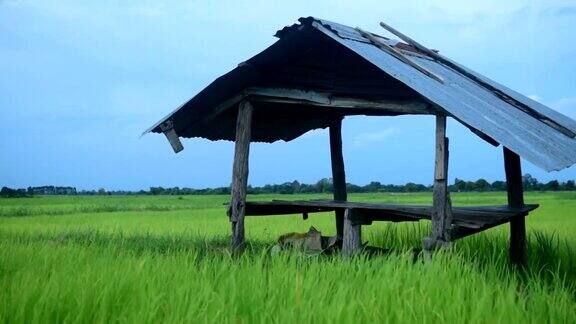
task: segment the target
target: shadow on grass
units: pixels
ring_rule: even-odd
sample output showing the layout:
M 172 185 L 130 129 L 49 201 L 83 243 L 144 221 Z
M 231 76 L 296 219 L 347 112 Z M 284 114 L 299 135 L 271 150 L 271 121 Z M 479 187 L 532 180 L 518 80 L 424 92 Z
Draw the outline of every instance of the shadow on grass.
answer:
M 492 232 L 481 233 L 455 242 L 452 251 L 445 251 L 455 258 L 459 258 L 462 263 L 469 264 L 484 273 L 496 271 L 499 277 L 514 277 L 523 285 L 528 285 L 535 280 L 544 284 L 548 287 L 561 286 L 576 299 L 576 252 L 567 239 L 561 239 L 557 234 L 533 231 L 529 231 L 528 236 L 528 265 L 526 269 L 520 269 L 509 262 L 509 238 L 506 233 Z M 422 238 L 429 234 L 429 228 L 423 224 L 416 223 L 410 226 L 400 227 L 391 225 L 372 233 L 367 238 L 370 244 L 384 248 L 390 248 L 397 251 L 406 251 L 412 249 L 416 252 L 422 245 Z M 418 256 L 418 260 L 424 261 L 424 257 L 421 252 Z

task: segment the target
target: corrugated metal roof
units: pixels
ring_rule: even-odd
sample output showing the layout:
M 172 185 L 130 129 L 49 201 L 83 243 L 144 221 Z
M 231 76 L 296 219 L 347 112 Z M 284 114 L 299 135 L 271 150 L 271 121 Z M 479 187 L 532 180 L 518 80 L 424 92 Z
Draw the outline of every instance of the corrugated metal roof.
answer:
M 440 83 L 426 76 L 407 64 L 403 64 L 397 59 L 368 42 L 355 40 L 363 37 L 354 28 L 314 18 L 300 20 L 311 25 L 364 58 L 391 76 L 400 81 L 446 111 L 455 118 L 482 132 L 534 164 L 548 171 L 563 169 L 576 163 L 576 140 L 565 135 L 513 106 L 500 98 L 490 91 L 456 71 L 434 60 L 415 55 L 411 59 L 427 69 L 443 77 L 446 82 Z M 574 131 L 576 127 L 575 121 L 549 108 L 480 75 L 474 73 L 498 89 L 551 119 Z
M 300 54 L 296 47 L 310 47 L 310 30 L 319 32 L 372 64 L 387 75 L 397 80 L 446 112 L 459 121 L 487 135 L 532 163 L 548 171 L 563 169 L 576 163 L 576 139 L 569 137 L 530 115 L 498 96 L 492 91 L 454 69 L 419 52 L 410 45 L 373 34 L 381 42 L 402 50 L 413 62 L 429 71 L 442 77 L 443 83 L 431 78 L 414 67 L 404 63 L 386 51 L 381 50 L 354 28 L 324 20 L 309 17 L 299 19 L 300 23 L 279 30 L 276 35 L 281 39 L 264 51 L 247 61 L 248 65 L 237 68 L 218 79 L 181 107 L 152 127 L 149 131 L 160 132 L 159 124 L 168 119 L 172 120 L 179 135 L 186 137 L 200 136 L 211 139 L 233 139 L 233 129 L 221 129 L 222 125 L 233 128 L 233 118 L 217 125 L 211 125 L 207 122 L 203 123 L 202 116 L 206 115 L 220 103 L 249 85 L 261 76 L 257 72 L 279 66 L 284 58 Z M 576 121 L 472 71 L 465 70 L 499 91 L 567 129 L 576 132 Z M 303 124 L 291 130 L 279 130 L 277 135 L 254 133 L 264 141 L 289 140 L 312 128 L 325 127 L 323 123 L 307 123 L 302 120 Z M 277 126 L 290 128 L 289 124 Z

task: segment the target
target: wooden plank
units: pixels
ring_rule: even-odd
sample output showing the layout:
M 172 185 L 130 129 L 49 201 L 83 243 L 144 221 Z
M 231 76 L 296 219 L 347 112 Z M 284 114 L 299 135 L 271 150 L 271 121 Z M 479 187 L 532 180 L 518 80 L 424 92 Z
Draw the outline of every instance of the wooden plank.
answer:
M 441 83 L 444 83 L 444 79 L 440 76 L 432 72 L 413 61 L 403 55 L 400 51 L 376 38 L 375 36 L 359 28 L 355 29 L 364 37 L 370 40 L 377 47 L 395 57 L 404 63 L 414 68 L 420 72 L 433 79 Z
M 509 208 L 520 208 L 524 207 L 521 164 L 520 158 L 517 154 L 505 147 L 503 148 L 507 188 L 507 195 Z M 510 221 L 510 259 L 512 263 L 520 267 L 525 267 L 527 263 L 526 238 L 525 219 L 524 217 L 516 217 Z
M 430 238 L 434 245 L 438 245 L 446 242 L 450 242 L 450 231 L 452 223 L 452 211 L 447 182 L 448 162 L 449 157 L 448 150 L 448 139 L 446 136 L 446 116 L 439 114 L 436 118 L 436 133 L 435 137 L 436 147 L 435 172 L 433 188 L 433 206 L 431 215 L 432 227 L 432 237 Z M 430 244 L 426 244 L 430 248 Z
M 239 252 L 244 249 L 244 223 L 247 183 L 249 168 L 249 151 L 253 110 L 251 103 L 247 101 L 242 101 L 239 106 L 236 126 L 235 149 L 232 179 L 230 217 L 232 232 L 232 237 L 231 248 L 234 253 Z
M 288 215 L 308 213 L 331 212 L 336 210 L 339 208 L 329 207 L 325 207 L 289 205 L 264 205 L 266 204 L 257 205 L 247 202 L 245 216 L 257 216 L 280 215 Z
M 288 215 L 335 211 L 349 209 L 355 209 L 351 220 L 354 225 L 369 225 L 375 221 L 389 221 L 394 222 L 417 221 L 424 219 L 431 219 L 432 206 L 410 205 L 397 205 L 338 201 L 330 200 L 312 200 L 308 201 L 246 202 L 246 216 L 278 215 Z M 452 224 L 450 234 L 450 239 L 455 240 L 505 223 L 520 216 L 524 216 L 539 206 L 535 204 L 531 204 L 520 207 L 511 207 L 507 205 L 499 206 L 461 206 L 452 208 Z M 436 246 L 435 241 L 430 237 L 432 247 Z
M 330 104 L 330 93 L 319 92 L 317 91 L 297 89 L 287 88 L 268 88 L 254 87 L 247 89 L 247 94 L 256 95 L 268 97 L 290 98 L 303 100 L 323 104 Z
M 346 97 L 334 96 L 336 97 L 331 97 L 330 105 L 334 107 L 353 108 L 366 108 L 391 111 L 409 114 L 431 114 L 432 112 L 429 104 L 423 101 L 419 100 L 370 100 Z
M 342 129 L 342 120 L 340 119 L 332 124 L 329 128 L 331 162 L 333 186 L 334 190 L 333 195 L 335 201 L 346 201 L 347 197 L 344 162 L 343 157 L 341 127 Z M 340 209 L 335 211 L 336 230 L 337 237 L 341 239 L 343 235 L 344 219 L 344 211 Z
M 208 123 L 211 121 L 215 120 L 217 116 L 230 109 L 238 104 L 239 105 L 248 95 L 246 91 L 247 90 L 243 90 L 226 100 L 225 100 L 213 109 L 203 118 L 202 123 Z M 196 124 L 193 124 L 188 127 L 192 127 Z
M 354 209 L 346 209 L 344 215 L 344 229 L 342 247 L 342 252 L 344 256 L 353 256 L 359 253 L 362 247 L 361 242 L 361 225 L 353 223 L 353 217 Z
M 269 102 L 293 104 L 315 106 L 320 107 L 343 108 L 371 109 L 389 112 L 399 114 L 432 114 L 429 103 L 421 100 L 384 100 L 366 99 L 338 96 L 336 96 L 329 92 L 283 88 L 264 88 L 254 87 L 246 90 L 246 93 L 250 95 L 251 101 L 262 102 Z
M 247 202 L 247 205 L 254 207 L 261 206 L 265 207 L 270 206 L 272 207 L 277 206 L 281 207 L 288 206 L 299 206 L 319 208 L 328 208 L 332 210 L 339 208 L 344 209 L 348 208 L 392 211 L 396 210 L 411 213 L 429 214 L 432 206 L 426 205 L 406 205 L 392 204 L 372 203 L 318 199 L 316 200 L 293 200 L 289 201 L 285 200 L 257 201 Z M 483 214 L 492 215 L 501 215 L 516 214 L 522 212 L 528 212 L 538 208 L 537 204 L 526 204 L 521 207 L 511 207 L 507 205 L 468 206 L 459 206 L 453 207 L 454 212 L 466 215 L 477 215 L 481 218 Z
M 482 226 L 474 228 L 461 226 L 454 226 L 451 231 L 451 239 L 454 240 L 459 239 L 475 234 L 479 233 L 500 225 L 504 224 L 508 222 L 512 222 L 519 218 L 525 219 L 523 218 L 529 214 L 527 213 L 521 213 L 511 217 L 507 217 L 495 220 L 493 222 L 487 223 Z
M 177 153 L 183 150 L 184 149 L 179 137 L 173 127 L 173 123 L 172 122 L 168 120 L 160 125 L 162 131 L 168 140 L 175 153 Z
M 244 99 L 247 95 L 246 91 L 243 90 L 235 95 L 225 100 L 219 104 L 204 117 L 200 120 L 192 120 L 192 122 L 189 118 L 186 120 L 179 120 L 180 123 L 189 126 L 186 126 L 187 129 L 195 127 L 200 123 L 203 123 L 211 121 L 224 112 L 237 104 Z M 184 106 L 188 102 L 186 102 L 147 130 L 141 135 L 143 135 L 151 131 L 160 125 L 161 129 L 163 124 L 167 122 L 172 122 L 168 119 L 172 116 Z
M 513 98 L 475 75 L 455 62 L 441 55 L 434 51 L 429 49 L 407 36 L 388 25 L 380 21 L 380 26 L 387 30 L 412 46 L 421 52 L 444 64 L 472 80 L 481 86 L 490 91 L 503 100 L 537 119 L 565 135 L 572 138 L 576 137 L 576 134 L 568 128 L 556 122 L 551 120 L 546 116 L 525 104 Z

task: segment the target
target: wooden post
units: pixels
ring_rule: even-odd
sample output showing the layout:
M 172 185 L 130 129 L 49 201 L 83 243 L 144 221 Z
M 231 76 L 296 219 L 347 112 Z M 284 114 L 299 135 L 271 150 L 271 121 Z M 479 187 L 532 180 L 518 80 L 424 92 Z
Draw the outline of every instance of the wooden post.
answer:
M 524 206 L 521 164 L 520 157 L 515 153 L 504 146 L 503 152 L 507 186 L 507 190 L 508 206 L 514 208 L 520 208 Z M 525 217 L 523 216 L 512 218 L 510 222 L 510 259 L 513 264 L 521 267 L 525 267 L 527 262 L 526 239 Z
M 361 251 L 361 225 L 355 223 L 352 221 L 354 210 L 349 208 L 344 211 L 344 220 L 342 252 L 344 256 L 352 256 L 356 254 Z
M 333 194 L 334 200 L 345 201 L 347 200 L 345 173 L 342 148 L 342 132 L 341 134 L 342 119 L 339 119 L 332 124 L 329 128 L 330 140 L 330 149 L 331 157 L 332 175 L 334 192 Z M 337 236 L 341 240 L 343 236 L 344 218 L 344 211 L 340 209 L 335 211 L 336 228 Z
M 433 188 L 433 205 L 431 218 L 432 224 L 432 236 L 424 240 L 424 246 L 427 250 L 431 250 L 436 247 L 442 245 L 450 241 L 450 234 L 452 219 L 452 215 L 451 202 L 448 190 L 447 179 L 448 178 L 449 142 L 446 136 L 446 116 L 442 115 L 436 115 L 436 130 L 435 141 L 436 143 L 435 172 Z
M 251 128 L 253 108 L 249 101 L 244 101 L 239 104 L 236 126 L 235 143 L 235 150 L 233 168 L 231 194 L 230 215 L 232 234 L 231 248 L 234 253 L 242 251 L 244 247 L 244 222 L 249 160 L 249 150 L 251 134 Z

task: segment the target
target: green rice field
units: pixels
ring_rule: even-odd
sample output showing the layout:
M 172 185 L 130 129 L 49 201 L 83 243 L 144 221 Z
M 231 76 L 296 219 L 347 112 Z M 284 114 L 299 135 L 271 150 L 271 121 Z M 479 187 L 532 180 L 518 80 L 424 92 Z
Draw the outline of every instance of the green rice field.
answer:
M 508 226 L 502 226 L 456 242 L 452 249 L 439 252 L 430 262 L 414 257 L 413 249 L 421 247 L 421 238 L 429 233 L 430 222 L 408 223 L 377 223 L 363 228 L 363 239 L 371 245 L 392 249 L 391 254 L 344 259 L 339 256 L 312 256 L 294 251 L 271 255 L 269 249 L 280 235 L 289 232 L 304 232 L 313 225 L 325 235 L 333 235 L 335 228 L 332 214 L 312 214 L 305 222 L 301 216 L 249 217 L 246 221 L 247 251 L 239 257 L 230 256 L 228 248 L 230 226 L 223 206 L 229 196 L 73 196 L 0 199 L 0 322 L 5 323 L 264 323 L 309 322 L 320 323 L 544 323 L 576 323 L 576 193 L 572 192 L 526 193 L 526 203 L 540 203 L 540 207 L 527 218 L 529 242 L 529 268 L 523 273 L 508 264 Z M 407 194 L 352 194 L 349 200 L 397 203 L 430 204 L 431 193 Z M 506 204 L 505 193 L 453 193 L 454 205 Z M 253 200 L 330 198 L 323 195 L 249 196 Z

